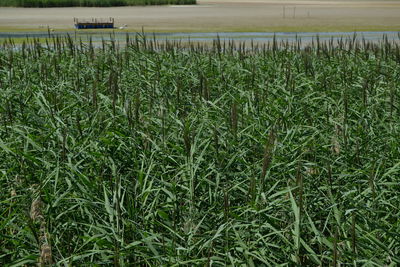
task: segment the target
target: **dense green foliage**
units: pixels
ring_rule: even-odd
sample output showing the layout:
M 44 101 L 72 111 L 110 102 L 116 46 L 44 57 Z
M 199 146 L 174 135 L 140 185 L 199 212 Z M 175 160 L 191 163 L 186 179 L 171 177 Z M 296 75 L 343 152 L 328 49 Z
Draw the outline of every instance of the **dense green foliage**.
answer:
M 25 7 L 70 7 L 74 6 L 89 7 L 104 7 L 119 6 L 152 5 L 157 5 L 180 4 L 195 4 L 197 0 L 0 0 L 0 6 Z
M 171 266 L 175 264 L 224 266 L 255 265 L 276 266 L 283 263 L 308 266 L 338 264 L 378 266 L 400 264 L 400 131 L 399 112 L 400 88 L 399 47 L 388 43 L 379 46 L 352 42 L 324 45 L 319 43 L 304 49 L 272 43 L 262 49 L 239 47 L 216 42 L 212 48 L 197 46 L 185 49 L 141 40 L 130 41 L 126 47 L 118 48 L 113 42 L 97 49 L 89 45 L 75 46 L 71 40 L 54 39 L 48 48 L 41 45 L 1 48 L 0 55 L 0 260 L 2 264 L 34 264 L 43 249 L 39 245 L 45 238 L 51 247 L 53 262 L 75 266 L 90 262 L 96 264 Z M 32 213 L 42 214 L 40 226 Z M 33 204 L 39 198 L 43 205 Z

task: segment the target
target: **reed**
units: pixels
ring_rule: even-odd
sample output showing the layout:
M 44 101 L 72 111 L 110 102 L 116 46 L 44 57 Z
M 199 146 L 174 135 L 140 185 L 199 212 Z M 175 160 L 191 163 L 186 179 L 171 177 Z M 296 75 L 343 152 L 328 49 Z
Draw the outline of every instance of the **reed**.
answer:
M 400 173 L 399 104 L 400 91 L 398 44 L 383 40 L 381 44 L 342 39 L 336 43 L 317 40 L 314 44 L 271 42 L 264 45 L 216 41 L 212 44 L 184 43 L 177 41 L 161 41 L 142 34 L 135 37 L 128 36 L 121 47 L 116 41 L 86 42 L 69 37 L 52 37 L 44 41 L 28 39 L 21 45 L 8 40 L 0 45 L 0 212 L 0 266 L 47 264 L 79 266 L 89 262 L 94 265 L 147 266 L 209 265 L 256 266 L 302 265 L 307 266 L 350 265 L 393 266 L 400 264 L 398 240 L 400 209 L 399 177 Z M 26 189 L 38 183 L 34 193 Z

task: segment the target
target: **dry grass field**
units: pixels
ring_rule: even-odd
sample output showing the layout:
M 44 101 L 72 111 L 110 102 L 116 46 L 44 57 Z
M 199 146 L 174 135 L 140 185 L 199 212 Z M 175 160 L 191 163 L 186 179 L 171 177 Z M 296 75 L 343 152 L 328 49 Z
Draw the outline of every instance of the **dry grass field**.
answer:
M 347 1 L 311 1 L 289 0 L 280 1 L 266 0 L 253 0 L 249 1 L 241 0 L 199 0 L 197 6 L 156 6 L 134 7 L 96 8 L 57 8 L 35 9 L 13 8 L 0 8 L 0 31 L 13 31 L 46 29 L 47 25 L 56 30 L 65 30 L 72 29 L 73 17 L 114 17 L 118 25 L 128 24 L 127 31 L 137 31 L 143 28 L 147 31 L 170 31 L 174 32 L 181 31 L 195 32 L 220 31 L 370 31 L 398 31 L 400 27 L 400 1 L 363 1 L 359 0 Z

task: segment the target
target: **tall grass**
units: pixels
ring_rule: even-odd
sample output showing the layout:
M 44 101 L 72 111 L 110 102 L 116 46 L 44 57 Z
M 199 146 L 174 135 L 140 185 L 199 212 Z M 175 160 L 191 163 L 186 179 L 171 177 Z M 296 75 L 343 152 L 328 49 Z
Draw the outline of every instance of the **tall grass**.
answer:
M 93 45 L 55 37 L 45 45 L 35 42 L 16 47 L 9 41 L 0 48 L 0 261 L 4 265 L 32 265 L 41 260 L 63 265 L 79 266 L 87 263 L 108 265 L 191 266 L 276 266 L 280 264 L 311 266 L 347 265 L 394 266 L 400 264 L 400 163 L 400 125 L 399 121 L 400 55 L 399 45 L 383 41 L 380 45 L 343 39 L 337 43 L 289 44 L 274 41 L 263 46 L 215 42 L 211 47 L 192 44 L 183 48 L 176 42 L 156 42 L 145 38 L 127 39 L 127 47 L 118 47 L 115 42 Z M 40 216 L 29 216 L 29 209 L 40 199 Z M 43 242 L 51 256 L 43 257 Z
M 0 2 L 0 6 L 21 7 L 71 7 L 75 6 L 86 7 L 100 7 L 123 6 L 148 5 L 159 5 L 182 4 L 196 4 L 196 0 L 2 0 Z

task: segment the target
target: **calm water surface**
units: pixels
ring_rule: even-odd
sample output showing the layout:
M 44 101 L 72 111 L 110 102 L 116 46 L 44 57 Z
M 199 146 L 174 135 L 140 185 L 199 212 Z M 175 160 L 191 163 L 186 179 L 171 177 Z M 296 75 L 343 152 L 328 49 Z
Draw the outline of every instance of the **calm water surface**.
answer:
M 174 40 L 200 42 L 210 42 L 218 38 L 222 41 L 242 41 L 269 42 L 274 40 L 279 41 L 288 41 L 290 42 L 300 40 L 306 42 L 318 39 L 321 41 L 337 41 L 350 38 L 358 40 L 365 40 L 375 42 L 382 41 L 384 37 L 391 41 L 400 42 L 400 31 L 387 31 L 383 32 L 299 32 L 295 33 L 291 32 L 239 32 L 211 32 L 203 33 L 199 32 L 189 33 L 180 32 L 168 33 L 145 33 L 144 35 L 148 38 L 159 40 Z M 127 33 L 132 38 L 140 34 L 135 32 L 86 32 L 81 30 L 74 32 L 58 32 L 54 33 L 40 32 L 0 32 L 0 39 L 14 38 L 43 38 L 51 36 L 65 36 L 69 35 L 74 38 L 85 40 L 90 38 L 94 41 L 109 40 L 113 39 L 123 42 L 126 38 Z

